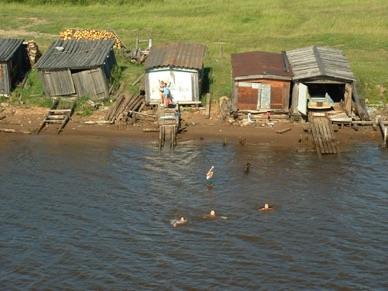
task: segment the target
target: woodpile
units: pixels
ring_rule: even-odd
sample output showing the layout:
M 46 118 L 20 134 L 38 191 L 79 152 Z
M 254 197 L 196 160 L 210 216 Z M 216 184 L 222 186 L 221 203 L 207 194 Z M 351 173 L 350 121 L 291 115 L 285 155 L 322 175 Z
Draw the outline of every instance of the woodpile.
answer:
M 66 29 L 65 31 L 61 32 L 60 33 L 60 38 L 63 40 L 67 40 L 72 39 L 79 40 L 83 39 L 92 40 L 111 39 L 115 39 L 115 44 L 114 48 L 120 49 L 124 46 L 121 40 L 118 36 L 114 31 L 103 30 L 89 29 Z
M 137 94 L 125 92 L 116 99 L 115 103 L 111 106 L 106 114 L 105 119 L 106 121 L 110 121 L 113 123 L 121 121 L 123 122 L 127 122 L 129 117 L 137 112 L 141 112 L 145 106 L 145 100 L 144 95 Z
M 42 55 L 42 54 L 39 49 L 37 43 L 33 40 L 28 40 L 23 43 L 26 47 L 27 52 L 31 66 L 34 66 L 38 60 Z

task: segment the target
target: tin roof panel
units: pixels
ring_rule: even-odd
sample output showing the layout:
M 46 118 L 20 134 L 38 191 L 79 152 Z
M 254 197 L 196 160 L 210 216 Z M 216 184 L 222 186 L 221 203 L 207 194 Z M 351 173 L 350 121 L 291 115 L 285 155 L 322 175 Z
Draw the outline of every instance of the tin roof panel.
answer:
M 162 67 L 167 67 L 171 66 L 184 68 L 201 69 L 203 66 L 205 53 L 207 46 L 198 44 L 178 43 L 167 43 L 159 46 L 151 47 L 149 54 L 146 60 L 144 65 L 145 69 L 148 69 Z
M 6 38 L 8 39 L 0 39 L 0 61 L 2 62 L 6 62 L 10 60 L 18 48 L 23 42 L 25 40 L 19 39 L 12 39 Z
M 102 65 L 112 49 L 115 43 L 115 40 L 56 40 L 50 46 L 45 54 L 40 58 L 35 67 L 38 69 L 50 70 L 61 69 L 81 69 L 97 67 Z
M 334 49 L 312 46 L 309 47 L 288 51 L 286 51 L 286 54 L 294 73 L 294 80 L 301 80 L 320 77 L 328 77 L 351 81 L 356 80 L 352 72 L 349 64 L 342 51 Z

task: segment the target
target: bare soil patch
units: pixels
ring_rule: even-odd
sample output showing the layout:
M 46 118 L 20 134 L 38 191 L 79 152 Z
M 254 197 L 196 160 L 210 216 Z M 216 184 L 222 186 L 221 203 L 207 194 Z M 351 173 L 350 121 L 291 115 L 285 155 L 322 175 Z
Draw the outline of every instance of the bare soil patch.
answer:
M 204 109 L 182 110 L 182 130 L 178 135 L 178 142 L 194 140 L 202 141 L 210 139 L 229 144 L 270 144 L 281 149 L 292 149 L 298 151 L 307 151 L 315 149 L 311 133 L 305 131 L 306 123 L 291 123 L 286 119 L 277 119 L 273 117 L 273 125 L 268 125 L 267 121 L 258 119 L 254 123 L 248 124 L 244 118 L 236 121 L 230 118 L 224 121 L 216 107 L 212 112 L 210 118 L 205 118 Z M 110 137 L 123 137 L 158 141 L 159 132 L 146 131 L 143 129 L 158 129 L 155 121 L 151 118 L 142 118 L 136 121 L 116 124 L 97 124 L 105 119 L 106 109 L 97 110 L 90 116 L 82 116 L 75 113 L 60 135 L 71 137 L 91 135 Z M 12 106 L 3 104 L 0 108 L 0 134 L 3 139 L 11 134 L 10 129 L 16 134 L 36 134 L 48 111 L 46 108 L 23 106 Z M 359 142 L 369 141 L 378 143 L 382 141 L 381 132 L 373 130 L 372 126 L 359 126 L 357 131 L 346 125 L 337 131 L 336 135 L 341 151 L 348 149 L 351 144 Z M 59 126 L 49 124 L 38 134 L 56 136 Z

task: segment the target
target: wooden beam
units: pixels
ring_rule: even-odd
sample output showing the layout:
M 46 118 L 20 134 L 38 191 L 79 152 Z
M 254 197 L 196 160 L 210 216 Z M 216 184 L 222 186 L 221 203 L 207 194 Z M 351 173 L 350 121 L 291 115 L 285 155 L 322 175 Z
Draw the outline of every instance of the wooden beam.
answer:
M 291 128 L 284 128 L 286 129 L 277 130 L 276 133 L 282 134 L 291 130 Z
M 210 98 L 210 93 L 207 93 L 206 96 L 206 105 L 205 118 L 208 119 L 210 118 L 210 111 L 211 107 L 210 109 L 211 105 Z

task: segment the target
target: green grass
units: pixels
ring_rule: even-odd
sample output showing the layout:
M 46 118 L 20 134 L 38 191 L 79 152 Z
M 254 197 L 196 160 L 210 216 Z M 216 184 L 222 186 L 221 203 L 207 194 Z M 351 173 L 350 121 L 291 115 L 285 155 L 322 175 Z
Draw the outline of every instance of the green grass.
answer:
M 388 79 L 386 67 L 388 62 L 388 0 L 351 0 L 335 1 L 301 0 L 297 1 L 275 0 L 246 0 L 242 1 L 220 0 L 207 1 L 201 0 L 188 0 L 108 1 L 109 5 L 91 4 L 105 1 L 60 1 L 18 0 L 25 3 L 0 3 L 0 37 L 5 37 L 10 30 L 18 33 L 13 37 L 32 38 L 37 41 L 43 51 L 59 33 L 67 28 L 104 29 L 114 29 L 128 48 L 134 48 L 137 35 L 142 39 L 153 38 L 153 45 L 174 41 L 205 44 L 209 47 L 204 66 L 210 69 L 212 99 L 231 94 L 231 67 L 230 54 L 235 52 L 256 51 L 278 52 L 315 45 L 343 50 L 360 85 L 363 95 L 373 103 L 380 102 L 388 103 Z M 142 66 L 130 64 L 124 57 L 117 57 L 122 71 L 121 77 L 130 85 L 142 71 Z M 46 2 L 55 4 L 38 5 Z

